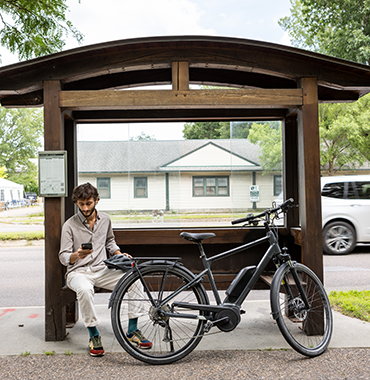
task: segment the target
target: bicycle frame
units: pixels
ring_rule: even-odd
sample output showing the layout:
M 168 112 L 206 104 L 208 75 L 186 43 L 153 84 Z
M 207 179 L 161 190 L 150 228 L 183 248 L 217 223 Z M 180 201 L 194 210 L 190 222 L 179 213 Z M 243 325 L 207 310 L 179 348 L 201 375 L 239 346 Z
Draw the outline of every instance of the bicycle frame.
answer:
M 156 307 L 161 307 L 169 302 L 173 298 L 183 291 L 190 288 L 196 284 L 202 281 L 204 274 L 208 277 L 212 291 L 218 306 L 210 305 L 204 305 L 201 308 L 200 305 L 182 304 L 182 306 L 191 309 L 193 305 L 195 309 L 199 309 L 212 311 L 221 310 L 223 305 L 212 273 L 211 266 L 213 262 L 228 257 L 266 242 L 269 242 L 270 245 L 266 252 L 258 264 L 254 273 L 237 300 L 232 305 L 240 306 L 246 298 L 273 257 L 281 253 L 280 247 L 278 243 L 277 237 L 274 232 L 270 229 L 268 225 L 265 225 L 266 231 L 266 236 L 255 241 L 247 243 L 235 248 L 207 258 L 203 246 L 201 242 L 197 243 L 199 249 L 201 254 L 201 259 L 205 269 L 200 273 L 195 276 L 193 280 L 179 288 L 164 299 Z M 150 292 L 142 278 L 140 271 L 140 269 L 135 265 L 142 283 L 146 292 L 149 296 L 151 302 L 154 306 L 155 303 L 150 294 Z M 194 318 L 195 316 L 184 314 L 182 317 L 181 314 L 173 314 L 166 311 L 165 315 L 181 318 Z
M 274 232 L 269 229 L 266 234 L 266 236 L 257 240 L 213 256 L 207 259 L 202 243 L 197 243 L 197 244 L 201 254 L 201 258 L 205 269 L 195 277 L 198 278 L 206 274 L 208 277 L 212 291 L 214 295 L 217 305 L 222 304 L 218 290 L 212 273 L 211 266 L 213 262 L 222 259 L 264 243 L 268 241 L 270 245 L 266 252 L 258 264 L 254 273 L 238 298 L 233 304 L 240 306 L 246 298 L 251 290 L 254 286 L 269 263 L 271 259 L 281 252 L 277 238 L 274 233 Z

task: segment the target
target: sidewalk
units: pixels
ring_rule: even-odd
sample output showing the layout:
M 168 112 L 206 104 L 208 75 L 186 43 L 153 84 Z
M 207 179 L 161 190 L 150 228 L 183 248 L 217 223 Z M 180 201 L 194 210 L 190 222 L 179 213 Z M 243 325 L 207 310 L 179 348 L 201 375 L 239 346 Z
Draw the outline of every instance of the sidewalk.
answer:
M 87 354 L 88 332 L 81 320 L 72 328 L 67 330 L 68 334 L 65 340 L 61 342 L 44 342 L 45 332 L 44 319 L 45 311 L 44 307 L 21 307 L 19 308 L 0 308 L 0 327 L 2 342 L 0 346 L 0 356 L 13 355 L 29 352 L 33 354 L 43 354 L 48 351 L 58 354 L 64 354 L 68 352 Z M 282 336 L 276 324 L 271 317 L 269 300 L 246 301 L 242 308 L 248 312 L 242 316 L 242 320 L 239 326 L 233 331 L 229 333 L 219 333 L 205 336 L 196 350 L 201 351 L 248 350 L 261 350 L 290 348 Z M 334 328 L 333 335 L 329 348 L 370 348 L 370 323 L 344 316 L 337 312 L 333 312 L 334 320 Z M 99 328 L 106 352 L 117 353 L 124 352 L 117 342 L 112 331 L 110 321 L 110 312 L 105 304 L 96 307 L 101 320 Z M 219 332 L 218 328 L 213 328 L 210 333 Z

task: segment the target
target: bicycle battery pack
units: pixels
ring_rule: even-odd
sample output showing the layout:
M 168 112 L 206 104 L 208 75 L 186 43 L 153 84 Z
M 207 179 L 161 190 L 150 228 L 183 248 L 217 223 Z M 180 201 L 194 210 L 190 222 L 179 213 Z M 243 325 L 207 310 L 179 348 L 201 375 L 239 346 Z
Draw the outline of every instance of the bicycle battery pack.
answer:
M 256 269 L 256 266 L 249 266 L 241 269 L 230 285 L 226 292 L 227 298 L 224 302 L 230 302 L 232 303 L 236 301 L 242 292 L 254 273 Z

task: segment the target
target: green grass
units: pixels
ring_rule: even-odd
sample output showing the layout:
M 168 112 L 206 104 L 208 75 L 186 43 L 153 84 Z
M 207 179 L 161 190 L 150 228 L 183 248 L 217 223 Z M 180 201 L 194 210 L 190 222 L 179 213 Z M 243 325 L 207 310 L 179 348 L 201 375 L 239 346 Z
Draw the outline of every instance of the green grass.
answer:
M 342 291 L 333 291 L 329 294 L 329 298 L 332 306 L 335 310 L 339 311 L 343 314 L 352 317 L 357 318 L 364 321 L 370 322 L 370 290 L 359 291 L 355 290 L 351 290 L 346 292 Z
M 26 231 L 22 232 L 0 232 L 0 241 L 13 240 L 28 240 L 26 241 L 40 240 L 44 239 L 44 232 L 42 231 Z
M 46 356 L 52 356 L 56 354 L 56 352 L 54 351 L 43 351 Z

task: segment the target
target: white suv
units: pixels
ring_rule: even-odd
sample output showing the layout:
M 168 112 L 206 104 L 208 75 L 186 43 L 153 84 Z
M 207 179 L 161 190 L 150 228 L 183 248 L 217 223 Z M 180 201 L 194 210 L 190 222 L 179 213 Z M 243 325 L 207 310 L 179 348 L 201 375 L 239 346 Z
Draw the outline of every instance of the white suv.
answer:
M 323 248 L 325 253 L 332 254 L 346 254 L 351 252 L 355 247 L 357 243 L 370 243 L 370 176 L 366 175 L 355 175 L 353 176 L 343 176 L 325 177 L 321 178 L 321 182 L 323 234 Z
M 349 176 L 341 176 L 321 177 L 322 210 L 323 242 L 323 249 L 326 254 L 347 254 L 353 251 L 357 243 L 370 243 L 370 175 L 353 175 Z M 280 205 L 283 201 L 283 195 L 282 192 L 275 201 Z

